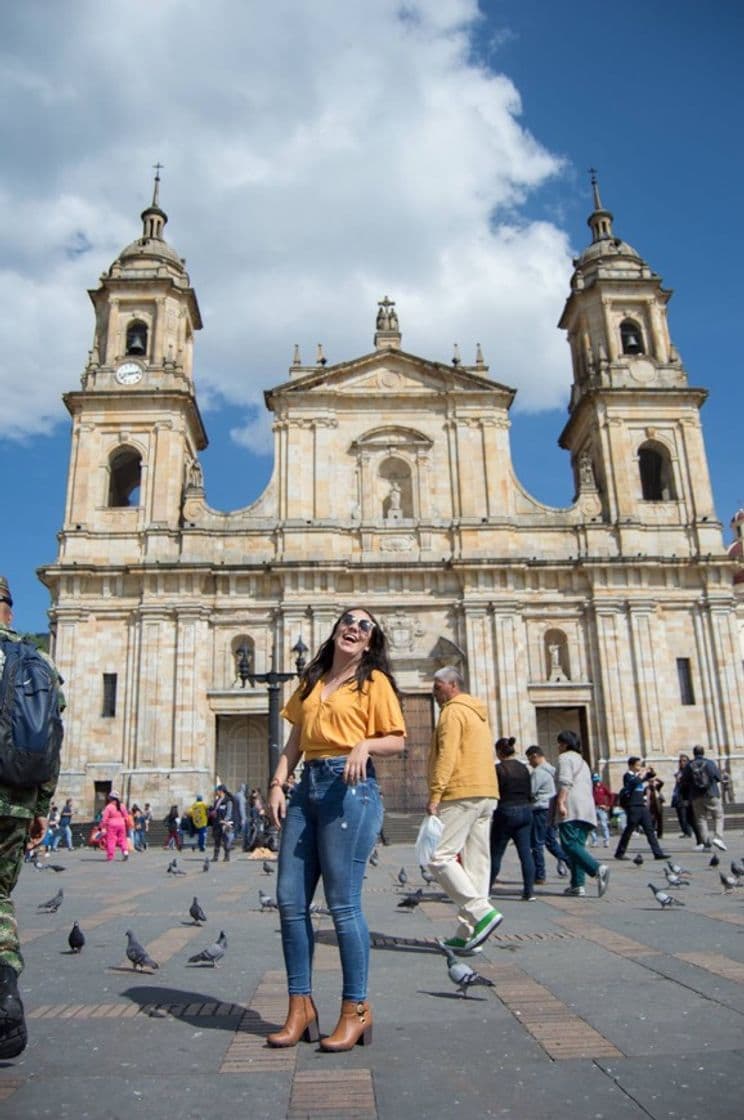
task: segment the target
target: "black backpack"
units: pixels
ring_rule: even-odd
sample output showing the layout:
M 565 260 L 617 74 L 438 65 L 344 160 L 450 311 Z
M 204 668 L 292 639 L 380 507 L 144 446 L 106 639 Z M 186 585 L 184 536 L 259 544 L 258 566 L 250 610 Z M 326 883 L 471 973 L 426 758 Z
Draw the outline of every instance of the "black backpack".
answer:
M 694 761 L 690 764 L 692 783 L 695 790 L 704 793 L 709 789 L 711 782 L 709 770 L 704 759 L 699 759 Z
M 0 783 L 19 788 L 32 787 L 57 776 L 63 735 L 56 674 L 33 644 L 0 639 L 0 652 L 3 656 L 0 684 Z

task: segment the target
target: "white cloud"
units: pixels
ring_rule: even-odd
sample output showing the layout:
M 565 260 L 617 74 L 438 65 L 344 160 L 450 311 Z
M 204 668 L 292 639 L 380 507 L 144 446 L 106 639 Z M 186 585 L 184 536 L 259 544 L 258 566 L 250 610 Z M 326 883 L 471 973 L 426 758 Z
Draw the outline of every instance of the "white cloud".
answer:
M 42 431 L 63 416 L 59 393 L 76 387 L 92 337 L 93 315 L 84 292 L 139 230 L 138 212 L 148 201 L 149 167 L 158 159 L 165 163 L 161 200 L 171 219 L 165 236 L 187 260 L 206 325 L 197 342 L 197 380 L 212 403 L 216 394 L 247 408 L 246 424 L 237 424 L 233 437 L 259 448 L 266 425 L 251 412 L 263 388 L 285 378 L 295 340 L 309 363 L 322 340 L 331 363 L 370 350 L 377 299 L 386 293 L 397 300 L 405 348 L 448 362 L 455 340 L 468 362 L 480 340 L 495 379 L 518 387 L 521 405 L 552 407 L 564 397 L 570 374 L 566 347 L 555 326 L 567 289 L 571 253 L 564 233 L 554 225 L 524 221 L 519 211 L 527 195 L 562 167 L 520 124 L 520 96 L 510 81 L 473 60 L 480 23 L 476 0 L 313 0 L 278 0 L 270 6 L 231 0 L 152 3 L 148 0 L 87 1 L 67 7 L 36 3 L 14 6 L 0 64 L 0 141 L 15 153 L 0 177 L 0 203 L 11 220 L 2 236 L 0 371 L 7 436 Z

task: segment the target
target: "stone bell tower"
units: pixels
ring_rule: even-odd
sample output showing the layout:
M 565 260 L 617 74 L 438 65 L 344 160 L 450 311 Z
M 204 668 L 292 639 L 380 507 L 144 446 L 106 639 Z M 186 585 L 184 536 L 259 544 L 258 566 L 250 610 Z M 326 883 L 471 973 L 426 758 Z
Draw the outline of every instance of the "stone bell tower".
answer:
M 575 261 L 570 291 L 559 326 L 567 331 L 573 369 L 570 415 L 559 442 L 571 452 L 578 491 L 591 471 L 601 500 L 601 521 L 615 526 L 620 553 L 679 556 L 722 551 L 721 525 L 716 521 L 699 413 L 708 392 L 689 386 L 687 374 L 669 333 L 666 308 L 672 294 L 634 248 L 613 234 L 613 215 L 602 205 L 596 175 L 592 172 L 594 208 L 588 219 L 593 240 Z
M 167 218 L 159 203 L 160 176 L 157 165 L 152 202 L 142 213 L 142 234 L 119 254 L 90 295 L 95 311 L 95 334 L 79 391 L 66 393 L 64 400 L 73 420 L 72 447 L 60 559 L 86 560 L 99 534 L 112 535 L 118 542 L 118 559 L 128 563 L 140 559 L 166 559 L 176 554 L 185 484 L 202 483 L 196 454 L 208 444 L 193 389 L 193 334 L 202 327 L 198 303 L 182 258 L 162 237 Z

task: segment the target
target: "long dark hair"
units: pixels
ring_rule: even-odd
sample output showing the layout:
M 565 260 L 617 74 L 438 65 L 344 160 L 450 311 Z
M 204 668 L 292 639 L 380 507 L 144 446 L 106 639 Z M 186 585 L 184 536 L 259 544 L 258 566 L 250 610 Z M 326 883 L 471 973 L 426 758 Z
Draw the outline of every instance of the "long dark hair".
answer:
M 303 673 L 300 696 L 303 701 L 312 691 L 319 679 L 329 671 L 333 663 L 334 649 L 334 638 L 339 625 L 346 614 L 354 610 L 363 610 L 374 624 L 369 645 L 362 656 L 354 674 L 357 691 L 360 691 L 376 669 L 381 672 L 388 678 L 397 697 L 400 694 L 390 666 L 385 635 L 378 621 L 366 607 L 356 606 L 346 608 L 335 622 L 330 635 L 322 645 Z

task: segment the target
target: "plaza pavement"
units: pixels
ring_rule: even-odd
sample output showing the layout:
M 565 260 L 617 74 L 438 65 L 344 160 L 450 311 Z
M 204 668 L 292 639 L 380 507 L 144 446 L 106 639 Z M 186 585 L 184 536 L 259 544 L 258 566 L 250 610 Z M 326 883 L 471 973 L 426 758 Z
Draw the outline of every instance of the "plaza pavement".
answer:
M 266 1048 L 264 1034 L 283 1019 L 286 1001 L 276 912 L 259 912 L 258 889 L 275 892 L 275 878 L 242 853 L 204 873 L 199 854 L 181 853 L 182 877 L 165 874 L 172 854 L 156 849 L 110 866 L 88 849 L 52 857 L 68 869 L 59 875 L 25 866 L 15 893 L 26 961 L 22 984 L 31 1041 L 20 1059 L 0 1064 L 0 1116 L 15 1118 L 201 1118 L 383 1120 L 507 1117 L 518 1120 L 590 1117 L 596 1120 L 725 1120 L 744 1116 L 744 887 L 724 896 L 709 857 L 674 837 L 664 845 L 693 875 L 691 886 L 676 892 L 687 906 L 662 912 L 645 884 L 665 880 L 640 838 L 630 848 L 645 855 L 643 867 L 613 861 L 609 894 L 600 901 L 591 882 L 586 900 L 562 897 L 564 881 L 553 877 L 534 903 L 520 902 L 516 858 L 510 848 L 497 895 L 506 920 L 472 964 L 496 984 L 459 997 L 431 940 L 453 932 L 453 908 L 431 888 L 414 914 L 399 910 L 398 868 L 405 865 L 413 887 L 420 885 L 412 847 L 400 844 L 380 849 L 380 866 L 369 869 L 365 907 L 379 947 L 372 951 L 370 995 L 375 1017 L 373 1046 L 331 1056 L 306 1043 L 287 1051 Z M 324 1032 L 335 1026 L 341 979 L 330 918 L 319 917 L 315 993 Z M 124 931 L 131 927 L 161 967 L 151 975 L 134 973 L 126 960 Z M 220 968 L 186 966 L 187 957 L 212 941 L 224 928 L 230 948 Z M 80 956 L 69 954 L 66 937 L 75 918 L 88 938 Z M 730 833 L 720 867 L 744 855 L 744 835 Z M 209 917 L 205 928 L 189 925 L 188 908 L 195 893 Z M 36 911 L 62 885 L 66 896 L 56 916 Z

